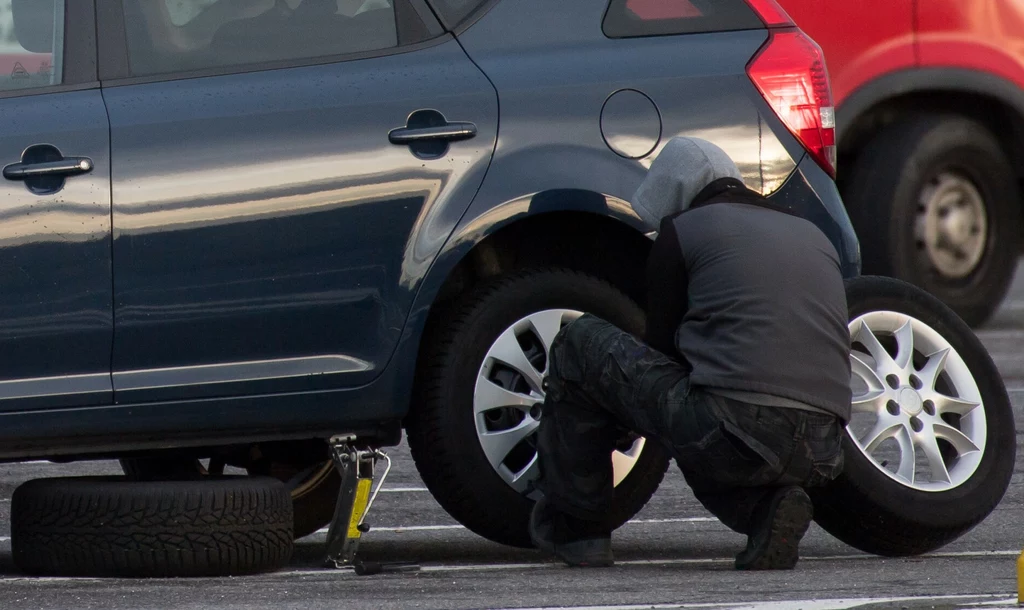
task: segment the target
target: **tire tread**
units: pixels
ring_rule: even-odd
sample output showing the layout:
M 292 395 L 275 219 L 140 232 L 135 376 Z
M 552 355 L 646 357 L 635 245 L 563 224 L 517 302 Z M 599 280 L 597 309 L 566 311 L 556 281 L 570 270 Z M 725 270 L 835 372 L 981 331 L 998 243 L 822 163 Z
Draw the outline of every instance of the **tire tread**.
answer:
M 147 483 L 129 481 L 116 477 L 79 477 L 30 480 L 14 492 L 11 508 L 12 546 L 14 561 L 21 570 L 34 575 L 152 577 L 217 576 L 250 574 L 276 569 L 287 563 L 293 551 L 291 498 L 285 486 L 276 480 L 246 477 L 213 477 L 209 480 Z

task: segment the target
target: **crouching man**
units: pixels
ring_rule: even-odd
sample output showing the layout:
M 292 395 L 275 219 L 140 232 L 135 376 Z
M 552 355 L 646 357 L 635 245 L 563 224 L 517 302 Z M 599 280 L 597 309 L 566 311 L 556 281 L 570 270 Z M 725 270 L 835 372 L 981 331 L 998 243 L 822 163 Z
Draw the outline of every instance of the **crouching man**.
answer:
M 841 436 L 851 410 L 848 313 L 838 254 L 826 236 L 812 223 L 779 208 L 743 185 L 737 167 L 722 150 L 700 139 L 676 138 L 659 155 L 633 199 L 636 212 L 651 228 L 660 230 L 647 263 L 647 328 L 643 341 L 593 316 L 585 315 L 563 329 L 552 345 L 546 399 L 538 435 L 541 499 L 534 508 L 530 525 L 534 545 L 573 566 L 611 566 L 611 530 L 605 519 L 614 494 L 611 452 L 626 430 L 668 447 L 698 500 L 726 526 L 748 537 L 746 548 L 736 556 L 736 569 L 792 569 L 798 561 L 798 546 L 814 515 L 806 489 L 832 480 L 842 470 Z

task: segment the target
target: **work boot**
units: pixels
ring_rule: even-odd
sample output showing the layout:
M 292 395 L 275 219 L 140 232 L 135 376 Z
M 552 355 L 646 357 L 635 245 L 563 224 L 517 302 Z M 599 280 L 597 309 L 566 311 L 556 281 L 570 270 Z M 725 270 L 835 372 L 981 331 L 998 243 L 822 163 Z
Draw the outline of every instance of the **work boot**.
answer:
M 813 517 L 813 506 L 809 497 L 801 487 L 782 487 L 761 502 L 754 511 L 746 549 L 736 556 L 735 567 L 740 570 L 785 570 L 794 568 L 798 560 L 798 544 L 809 527 Z
M 539 550 L 556 556 L 571 567 L 605 567 L 613 565 L 613 557 L 611 549 L 611 534 L 609 530 L 597 523 L 574 518 L 557 511 L 550 506 L 546 499 L 541 499 L 535 505 L 531 514 L 529 529 L 532 542 Z

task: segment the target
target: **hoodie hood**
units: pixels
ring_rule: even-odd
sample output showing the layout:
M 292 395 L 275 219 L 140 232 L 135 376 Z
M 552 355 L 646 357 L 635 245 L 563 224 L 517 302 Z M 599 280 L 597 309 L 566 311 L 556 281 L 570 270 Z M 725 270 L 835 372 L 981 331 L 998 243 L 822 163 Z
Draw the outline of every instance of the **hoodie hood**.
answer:
M 712 182 L 724 178 L 733 178 L 742 181 L 742 177 L 735 163 L 721 148 L 703 139 L 688 137 L 678 137 L 670 140 L 654 161 L 645 179 L 633 197 L 633 208 L 650 230 L 658 230 L 663 218 L 688 209 L 697 195 Z

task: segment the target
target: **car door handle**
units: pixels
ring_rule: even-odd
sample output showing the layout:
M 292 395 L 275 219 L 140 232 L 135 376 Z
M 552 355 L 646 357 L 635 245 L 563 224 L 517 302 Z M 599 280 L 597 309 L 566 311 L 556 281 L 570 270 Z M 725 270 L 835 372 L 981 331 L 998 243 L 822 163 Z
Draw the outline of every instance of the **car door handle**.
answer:
M 68 157 L 59 160 L 33 163 L 20 162 L 7 165 L 3 169 L 3 177 L 9 180 L 25 180 L 37 177 L 56 176 L 70 176 L 89 172 L 93 169 L 94 165 L 91 159 L 84 157 Z
M 389 141 L 394 144 L 409 144 L 426 141 L 454 141 L 472 138 L 477 134 L 477 128 L 475 124 L 468 122 L 450 122 L 443 125 L 427 127 L 405 127 L 395 129 L 389 132 Z

